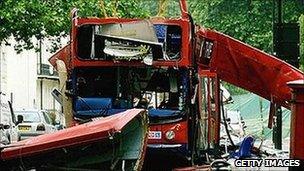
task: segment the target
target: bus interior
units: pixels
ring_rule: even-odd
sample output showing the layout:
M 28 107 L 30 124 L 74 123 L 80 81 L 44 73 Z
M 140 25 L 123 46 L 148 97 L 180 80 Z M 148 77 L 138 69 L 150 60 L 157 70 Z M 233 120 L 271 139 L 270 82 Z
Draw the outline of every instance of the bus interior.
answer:
M 179 60 L 181 55 L 180 53 L 182 42 L 181 37 L 182 31 L 179 25 L 153 24 L 147 20 L 140 20 L 131 22 L 116 24 L 90 25 L 83 25 L 78 28 L 77 33 L 77 47 L 82 47 L 77 50 L 77 56 L 82 60 L 115 60 L 113 61 L 122 60 L 142 60 L 145 58 L 150 58 L 154 60 Z
M 187 108 L 186 104 L 186 100 L 189 95 L 188 71 L 186 69 L 164 68 L 141 67 L 137 68 L 127 67 L 105 67 L 103 68 L 79 68 L 74 71 L 73 83 L 74 105 L 75 116 L 81 118 L 86 118 L 106 116 L 118 113 L 131 108 L 141 108 L 148 109 L 150 117 L 156 119 L 163 118 L 181 117 Z

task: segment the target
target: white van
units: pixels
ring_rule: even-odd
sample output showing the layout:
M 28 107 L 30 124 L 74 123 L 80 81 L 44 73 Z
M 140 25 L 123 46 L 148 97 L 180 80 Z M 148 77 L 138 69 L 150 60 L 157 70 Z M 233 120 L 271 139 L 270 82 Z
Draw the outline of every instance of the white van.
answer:
M 1 92 L 0 93 L 0 144 L 4 145 L 16 142 L 21 139 L 20 138 L 19 133 L 18 133 L 16 125 L 17 124 L 16 121 L 13 111 L 12 106 L 6 95 Z

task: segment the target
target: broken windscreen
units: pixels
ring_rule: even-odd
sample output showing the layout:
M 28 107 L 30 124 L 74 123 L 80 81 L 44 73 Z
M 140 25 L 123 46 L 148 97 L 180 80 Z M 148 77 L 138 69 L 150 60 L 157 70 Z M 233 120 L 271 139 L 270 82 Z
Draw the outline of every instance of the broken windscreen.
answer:
M 78 28 L 77 39 L 78 43 L 77 54 L 80 59 L 91 60 L 133 61 L 134 60 L 144 61 L 163 60 L 177 60 L 180 58 L 181 42 L 181 29 L 179 26 L 175 25 L 153 24 L 147 20 L 142 20 L 140 21 L 136 21 L 116 24 L 92 25 L 83 25 Z
M 130 108 L 134 107 L 143 108 L 166 109 L 182 110 L 184 106 L 187 93 L 187 75 L 186 70 L 177 70 L 172 68 L 166 69 L 142 67 L 138 67 L 134 68 L 130 67 L 104 67 L 102 68 L 85 68 L 77 69 L 75 81 L 76 85 L 76 93 L 77 97 L 86 98 L 95 98 L 112 99 L 114 108 Z

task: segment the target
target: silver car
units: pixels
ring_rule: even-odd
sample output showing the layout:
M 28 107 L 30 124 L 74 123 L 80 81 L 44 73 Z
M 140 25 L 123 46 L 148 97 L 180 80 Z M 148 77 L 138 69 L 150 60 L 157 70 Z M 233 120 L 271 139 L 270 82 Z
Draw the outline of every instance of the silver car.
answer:
M 16 118 L 17 116 L 18 128 L 18 132 L 20 133 L 21 139 L 21 140 L 26 139 L 31 137 L 54 132 L 57 130 L 55 126 L 51 124 L 51 120 L 47 112 L 48 111 L 40 110 L 24 110 L 22 111 L 16 111 L 15 114 Z
M 16 142 L 20 140 L 20 136 L 17 129 L 15 116 L 14 113 L 11 103 L 8 99 L 4 93 L 0 92 L 0 143 L 1 145 L 5 145 Z

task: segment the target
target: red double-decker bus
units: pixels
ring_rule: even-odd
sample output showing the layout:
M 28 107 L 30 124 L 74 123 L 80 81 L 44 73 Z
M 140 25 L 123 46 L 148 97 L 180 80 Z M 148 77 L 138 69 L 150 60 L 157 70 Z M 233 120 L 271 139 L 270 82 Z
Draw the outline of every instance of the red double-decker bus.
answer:
M 68 126 L 89 121 L 97 117 L 105 117 L 117 114 L 131 108 L 139 108 L 147 110 L 149 118 L 149 126 L 148 151 L 156 152 L 161 151 L 172 152 L 185 158 L 193 165 L 198 159 L 203 160 L 205 152 L 219 146 L 220 132 L 220 120 L 222 113 L 222 100 L 220 86 L 220 79 L 255 93 L 269 100 L 274 104 L 290 107 L 289 101 L 291 94 L 286 82 L 303 78 L 303 73 L 284 62 L 230 37 L 217 32 L 195 26 L 187 10 L 185 0 L 179 0 L 180 12 L 179 18 L 124 19 L 120 18 L 79 18 L 75 9 L 72 13 L 71 43 L 52 57 L 50 61 L 58 70 L 62 70 L 56 63 L 60 58 L 64 63 L 63 71 L 67 72 L 66 78 L 61 79 L 66 82 L 66 93 L 68 97 L 64 107 L 64 113 L 72 119 L 67 119 Z M 273 82 L 265 84 L 270 78 L 278 78 Z M 281 70 L 275 69 L 280 66 Z
M 303 90 L 303 72 L 276 58 L 219 32 L 214 31 L 194 26 L 191 16 L 188 14 L 185 0 L 180 0 L 178 3 L 180 10 L 179 18 L 124 19 L 120 18 L 81 18 L 77 16 L 77 10 L 72 11 L 71 43 L 59 51 L 50 58 L 50 63 L 59 71 L 60 90 L 53 91 L 53 95 L 62 105 L 67 127 L 73 127 L 50 134 L 43 135 L 35 138 L 20 142 L 12 146 L 2 147 L 0 160 L 1 170 L 84 170 L 88 169 L 105 170 L 141 170 L 144 157 L 156 152 L 173 153 L 173 157 L 180 156 L 188 160 L 187 164 L 193 164 L 201 161 L 207 163 L 220 156 L 221 152 L 217 150 L 219 146 L 221 116 L 225 116 L 223 108 L 223 98 L 220 88 L 220 81 L 222 80 L 243 88 L 271 101 L 271 108 L 277 105 L 292 108 L 294 120 L 291 129 L 291 157 L 303 159 L 303 152 L 297 149 L 303 146 L 301 136 L 294 136 L 303 130 L 301 123 L 300 116 L 303 112 L 303 91 L 295 91 L 293 96 L 288 84 L 296 89 Z M 147 131 L 146 112 L 149 118 L 149 131 Z M 270 110 L 270 126 L 274 110 Z M 22 117 L 18 117 L 18 122 L 22 122 Z M 158 156 L 165 159 L 166 155 Z M 182 160 L 175 160 L 176 164 Z
M 163 150 L 172 151 L 176 154 L 180 154 L 189 160 L 193 159 L 196 150 L 198 135 L 198 116 L 199 107 L 197 102 L 198 88 L 198 72 L 191 49 L 194 41 L 194 27 L 191 17 L 187 12 L 185 0 L 178 3 L 182 13 L 179 17 L 170 19 L 160 18 L 148 19 L 94 18 L 81 18 L 77 16 L 77 12 L 73 11 L 71 38 L 71 44 L 62 50 L 49 61 L 55 65 L 55 60 L 62 59 L 67 67 L 67 91 L 71 101 L 71 108 L 66 109 L 65 113 L 71 113 L 77 122 L 85 122 L 95 117 L 103 117 L 116 114 L 132 108 L 142 108 L 148 111 L 150 128 L 149 132 L 148 149 L 154 151 Z M 218 138 L 218 129 L 213 136 Z M 218 86 L 217 82 L 214 86 Z

